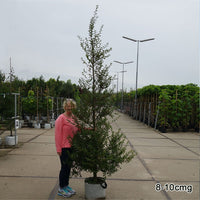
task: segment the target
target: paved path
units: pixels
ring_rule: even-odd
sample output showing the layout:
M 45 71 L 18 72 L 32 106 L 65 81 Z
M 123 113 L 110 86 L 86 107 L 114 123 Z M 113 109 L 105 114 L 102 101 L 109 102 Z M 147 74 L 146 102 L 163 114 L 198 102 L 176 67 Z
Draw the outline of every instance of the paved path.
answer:
M 119 120 L 113 124 L 114 129 L 121 128 L 123 133 L 125 134 L 129 142 L 128 149 L 133 149 L 137 152 L 137 156 L 129 163 L 122 166 L 122 169 L 107 179 L 108 187 L 106 193 L 107 200 L 142 200 L 146 199 L 153 200 L 157 199 L 161 200 L 170 199 L 176 200 L 189 199 L 194 200 L 199 199 L 199 187 L 200 189 L 199 177 L 200 159 L 199 161 L 200 149 L 200 136 L 196 133 L 160 133 L 137 121 L 133 120 L 127 115 L 120 114 Z M 58 184 L 58 176 L 60 164 L 58 156 L 56 155 L 54 141 L 54 129 L 44 130 L 46 129 L 27 129 L 23 128 L 18 130 L 19 140 L 21 145 L 0 158 L 0 200 L 54 200 L 65 199 L 56 195 Z M 84 199 L 84 177 L 88 176 L 84 174 L 82 178 L 74 178 L 70 179 L 70 184 L 77 192 L 77 194 L 70 199 Z M 173 191 L 155 191 L 155 188 L 159 190 L 161 185 Z M 0 149 L 0 154 L 5 150 Z

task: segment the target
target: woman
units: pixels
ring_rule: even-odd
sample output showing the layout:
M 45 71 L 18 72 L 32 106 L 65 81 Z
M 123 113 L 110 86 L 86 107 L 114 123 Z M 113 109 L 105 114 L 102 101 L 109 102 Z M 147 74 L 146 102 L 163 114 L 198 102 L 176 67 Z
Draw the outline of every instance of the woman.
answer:
M 76 193 L 69 185 L 69 178 L 71 167 L 70 161 L 71 163 L 71 161 L 69 157 L 71 152 L 72 152 L 71 145 L 71 139 L 72 141 L 74 135 L 77 133 L 78 129 L 75 121 L 75 117 L 72 112 L 72 109 L 76 108 L 76 103 L 74 100 L 70 99 L 66 99 L 63 103 L 63 107 L 65 111 L 65 112 L 58 117 L 55 123 L 55 141 L 57 153 L 60 156 L 61 168 L 59 176 L 59 184 L 58 195 L 66 197 L 70 197 Z

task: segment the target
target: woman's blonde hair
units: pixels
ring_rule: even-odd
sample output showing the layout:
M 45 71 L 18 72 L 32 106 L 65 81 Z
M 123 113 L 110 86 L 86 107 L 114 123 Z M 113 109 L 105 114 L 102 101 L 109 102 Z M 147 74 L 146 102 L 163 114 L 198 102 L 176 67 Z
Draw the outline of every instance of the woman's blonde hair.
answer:
M 68 103 L 69 101 L 70 103 L 73 107 L 74 108 L 76 108 L 76 101 L 70 98 L 68 98 L 64 100 L 63 103 L 63 108 L 65 111 L 65 108 Z

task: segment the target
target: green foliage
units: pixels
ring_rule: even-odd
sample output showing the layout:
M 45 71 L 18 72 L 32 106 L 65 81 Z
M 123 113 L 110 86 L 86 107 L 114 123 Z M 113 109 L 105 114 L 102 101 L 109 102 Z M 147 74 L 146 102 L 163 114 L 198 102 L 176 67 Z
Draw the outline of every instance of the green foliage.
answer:
M 147 86 L 146 86 L 141 89 L 138 89 L 138 96 L 145 96 L 146 94 L 146 96 L 154 94 L 159 93 L 161 90 L 159 86 L 151 85 Z
M 14 117 L 14 95 L 12 95 L 8 93 L 6 94 L 4 94 L 0 96 L 0 116 L 4 119 L 12 119 L 10 118 Z
M 37 104 L 36 99 L 34 93 L 34 91 L 33 90 L 29 90 L 28 93 L 28 97 L 23 98 L 22 100 L 23 110 L 26 114 L 35 115 L 36 115 L 37 109 L 36 111 L 37 107 Z
M 199 103 L 200 95 L 200 90 L 197 88 L 191 100 L 193 103 L 192 102 L 193 106 L 193 112 L 196 117 L 194 119 L 194 128 L 198 131 L 199 131 L 200 119 L 200 101 Z
M 8 93 L 9 94 L 6 94 L 0 95 L 0 128 L 3 127 L 7 130 L 11 131 L 10 132 L 11 137 L 12 135 L 12 130 L 14 129 L 14 125 L 15 123 L 14 119 L 11 118 L 14 117 L 14 95 L 12 95 Z
M 184 129 L 193 128 L 198 129 L 199 125 L 200 118 L 199 95 L 199 87 L 196 85 L 191 83 L 184 85 L 165 85 L 159 86 L 151 85 L 138 89 L 138 102 L 142 101 L 147 103 L 153 98 L 155 103 L 157 101 L 157 109 L 159 109 L 158 126 L 159 127 L 171 128 L 175 129 L 184 128 Z M 134 97 L 135 91 L 131 91 L 130 93 L 124 94 L 126 102 L 130 101 L 134 102 Z M 158 104 L 159 101 L 159 106 Z
M 46 96 L 41 97 L 37 97 L 34 92 L 33 90 L 29 90 L 28 93 L 28 97 L 24 97 L 22 100 L 22 102 L 23 112 L 28 115 L 35 116 L 37 115 L 37 111 L 38 113 L 39 111 L 40 115 L 47 116 L 48 113 L 47 112 L 52 109 L 52 100 L 48 95 L 48 94 L 47 90 L 44 91 L 44 95 Z
M 0 71 L 0 95 L 2 95 L 0 99 L 0 117 L 9 117 L 13 116 L 14 104 L 13 102 L 12 104 L 8 98 L 8 95 L 13 96 L 9 93 L 20 93 L 20 96 L 17 97 L 17 115 L 22 116 L 27 115 L 31 115 L 36 116 L 37 110 L 37 102 L 38 104 L 38 109 L 39 115 L 46 115 L 52 108 L 52 101 L 51 97 L 54 97 L 54 113 L 58 114 L 64 109 L 61 109 L 61 99 L 68 97 L 69 98 L 74 98 L 75 92 L 77 90 L 77 86 L 71 83 L 71 80 L 61 81 L 59 75 L 56 80 L 51 77 L 47 82 L 42 75 L 38 78 L 33 78 L 27 81 L 19 80 L 15 75 L 11 83 L 2 71 Z M 6 98 L 3 98 L 4 94 L 6 94 Z M 33 93 L 28 94 L 31 90 Z M 48 106 L 48 111 L 46 110 Z
M 166 129 L 169 125 L 168 120 L 168 116 L 170 112 L 170 108 L 171 104 L 170 105 L 171 99 L 167 90 L 166 89 L 162 89 L 160 94 L 159 99 L 161 103 L 160 102 L 159 109 L 160 114 L 159 118 L 160 116 L 159 120 L 160 126 L 164 126 Z
M 74 160 L 73 167 L 73 173 L 78 174 L 83 170 L 93 173 L 93 180 L 97 181 L 97 176 L 98 172 L 102 172 L 104 176 L 110 175 L 118 170 L 123 162 L 129 162 L 134 156 L 133 151 L 126 152 L 126 141 L 124 135 L 119 131 L 116 132 L 112 130 L 112 126 L 110 125 L 113 114 L 114 107 L 113 94 L 109 88 L 112 78 L 109 74 L 109 68 L 111 64 L 107 65 L 104 62 L 112 48 L 108 48 L 108 44 L 102 46 L 101 39 L 102 25 L 99 32 L 95 31 L 95 26 L 97 18 L 97 14 L 98 6 L 97 6 L 93 16 L 90 21 L 88 38 L 83 39 L 79 37 L 81 46 L 84 52 L 86 58 L 82 60 L 86 67 L 83 71 L 83 78 L 81 78 L 79 82 L 81 89 L 77 103 L 79 108 L 76 111 L 76 115 L 81 122 L 80 125 L 81 126 L 80 131 L 73 139 L 73 146 L 74 150 L 73 159 Z
M 162 124 L 162 119 L 163 115 L 165 116 L 165 120 L 168 125 L 167 127 L 176 129 L 181 127 L 185 129 L 193 127 L 194 128 L 195 127 L 194 123 L 196 124 L 199 119 L 197 108 L 199 104 L 199 100 L 198 93 L 199 89 L 196 85 L 192 84 L 186 84 L 188 85 L 176 86 L 166 86 L 165 88 L 167 89 L 162 89 L 159 97 L 161 102 L 160 107 L 159 105 L 160 111 L 160 115 L 159 122 L 161 126 Z M 166 95 L 164 99 L 162 99 L 163 95 L 163 91 L 166 91 L 168 96 L 167 97 Z M 193 118 L 195 118 L 195 122 L 191 122 L 194 121 Z M 163 85 L 162 88 L 164 88 L 165 87 Z
M 45 96 L 45 92 L 46 88 L 49 88 L 49 93 L 48 95 L 52 97 L 66 97 L 73 98 L 74 96 L 74 90 L 75 90 L 77 86 L 76 85 L 71 83 L 71 80 L 64 81 L 58 80 L 60 79 L 59 75 L 56 80 L 52 78 L 51 78 L 47 81 L 45 81 L 43 75 L 38 78 L 33 78 L 29 80 L 26 81 L 20 80 L 15 76 L 11 83 L 9 82 L 4 73 L 0 71 L 0 93 L 19 92 L 22 97 L 24 97 L 28 96 L 28 92 L 31 90 L 33 91 L 35 95 L 37 95 L 37 91 L 39 97 Z
M 5 75 L 0 69 L 0 84 L 2 84 L 5 80 Z
M 75 136 L 73 140 L 73 146 L 74 150 L 73 159 L 75 162 L 73 168 L 73 174 L 79 175 L 82 170 L 92 173 L 94 180 L 97 176 L 97 173 L 101 171 L 104 177 L 113 173 L 120 169 L 122 163 L 131 161 L 130 160 L 134 157 L 134 153 L 131 151 L 127 151 L 126 148 L 127 141 L 123 134 L 120 133 L 120 131 L 116 132 L 109 132 L 111 128 L 105 126 L 104 122 L 104 129 L 98 125 L 98 129 L 94 130 L 86 129 L 82 128 L 80 133 Z

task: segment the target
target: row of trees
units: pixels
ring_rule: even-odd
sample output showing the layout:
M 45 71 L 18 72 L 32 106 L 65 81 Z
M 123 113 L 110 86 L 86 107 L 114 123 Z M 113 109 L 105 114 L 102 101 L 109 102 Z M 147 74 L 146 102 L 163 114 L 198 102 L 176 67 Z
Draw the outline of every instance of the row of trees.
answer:
M 156 121 L 157 127 L 161 129 L 167 129 L 171 128 L 175 130 L 180 129 L 180 128 L 185 130 L 190 129 L 194 129 L 198 130 L 199 128 L 200 113 L 199 100 L 199 87 L 193 83 L 185 85 L 168 85 L 158 86 L 152 85 L 146 86 L 138 90 L 137 97 L 137 116 L 134 118 L 139 119 L 149 123 L 150 125 L 154 126 Z M 133 92 L 125 93 L 124 96 L 125 108 L 127 113 L 132 114 L 134 110 L 135 91 L 131 91 Z M 149 119 L 144 119 L 145 115 Z
M 44 79 L 42 75 L 38 78 L 33 78 L 27 81 L 20 80 L 15 76 L 13 76 L 12 81 L 11 83 L 4 73 L 0 70 L 0 118 L 5 119 L 10 118 L 14 116 L 15 104 L 15 100 L 14 93 L 20 93 L 17 97 L 17 114 L 21 117 L 27 115 L 35 117 L 40 115 L 46 116 L 50 116 L 50 111 L 53 112 L 52 108 L 58 109 L 58 105 L 59 103 L 59 108 L 62 107 L 61 99 L 68 97 L 73 99 L 77 92 L 76 92 L 78 88 L 77 85 L 71 83 L 71 80 L 67 80 L 66 82 L 60 80 L 59 75 L 56 80 L 52 78 L 46 81 Z
M 28 96 L 29 89 L 30 90 L 34 91 L 36 95 L 38 91 L 39 96 L 47 96 L 47 92 L 49 96 L 56 97 L 73 97 L 74 95 L 75 90 L 77 87 L 76 85 L 71 83 L 71 80 L 64 81 L 60 80 L 60 76 L 57 77 L 57 79 L 51 78 L 48 80 L 46 82 L 43 76 L 41 76 L 38 78 L 33 78 L 30 80 L 25 81 L 23 80 L 18 79 L 18 77 L 14 76 L 14 78 L 12 82 L 8 81 L 5 74 L 1 70 L 0 73 L 0 93 L 5 93 L 20 92 L 21 96 Z

